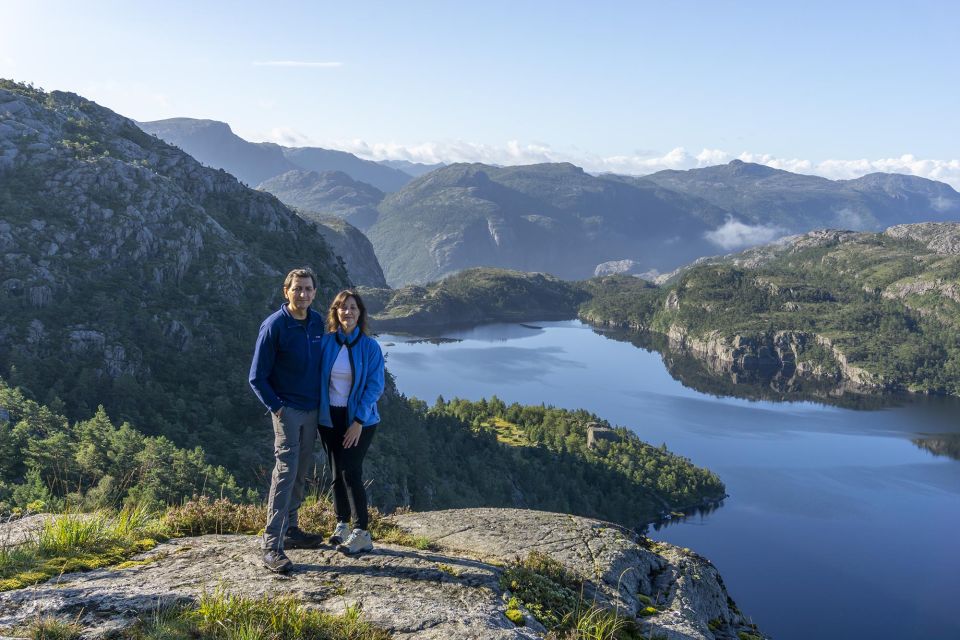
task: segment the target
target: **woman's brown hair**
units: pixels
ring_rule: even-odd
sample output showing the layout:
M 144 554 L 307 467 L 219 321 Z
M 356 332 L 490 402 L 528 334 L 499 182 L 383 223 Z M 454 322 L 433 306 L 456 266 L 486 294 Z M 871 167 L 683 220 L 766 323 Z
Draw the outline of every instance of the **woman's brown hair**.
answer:
M 335 332 L 340 328 L 340 324 L 337 313 L 337 310 L 342 307 L 348 298 L 353 297 L 355 300 L 360 313 L 357 323 L 361 333 L 367 334 L 367 311 L 362 299 L 355 290 L 347 289 L 341 291 L 336 295 L 329 308 L 327 316 L 327 328 L 328 332 Z

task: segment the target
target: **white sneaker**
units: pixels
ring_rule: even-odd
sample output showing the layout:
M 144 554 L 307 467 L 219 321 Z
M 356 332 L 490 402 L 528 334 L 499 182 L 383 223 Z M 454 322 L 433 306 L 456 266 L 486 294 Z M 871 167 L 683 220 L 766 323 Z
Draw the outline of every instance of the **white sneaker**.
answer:
M 371 535 L 367 530 L 354 529 L 342 544 L 338 545 L 337 550 L 348 555 L 350 555 L 373 550 Z
M 346 522 L 338 522 L 332 534 L 328 540 L 328 544 L 335 546 L 341 545 L 349 536 L 351 532 L 350 525 Z

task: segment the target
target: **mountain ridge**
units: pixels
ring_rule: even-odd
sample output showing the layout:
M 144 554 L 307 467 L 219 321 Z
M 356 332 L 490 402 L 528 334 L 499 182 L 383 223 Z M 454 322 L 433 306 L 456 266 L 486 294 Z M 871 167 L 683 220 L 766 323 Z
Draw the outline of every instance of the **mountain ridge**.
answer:
M 181 117 L 137 123 L 143 130 L 179 147 L 206 165 L 228 171 L 251 187 L 291 170 L 322 171 L 341 170 L 358 180 L 366 182 L 384 191 L 394 191 L 410 180 L 411 176 L 397 169 L 362 159 L 348 152 L 312 147 L 288 147 L 273 143 L 254 143 L 237 136 L 226 122 Z

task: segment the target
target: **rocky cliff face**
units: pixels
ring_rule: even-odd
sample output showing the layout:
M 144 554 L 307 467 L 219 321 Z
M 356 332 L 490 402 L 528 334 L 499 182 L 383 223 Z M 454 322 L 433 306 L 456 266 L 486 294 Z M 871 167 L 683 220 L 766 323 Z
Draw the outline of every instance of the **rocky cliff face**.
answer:
M 735 640 L 741 632 L 763 637 L 736 606 L 715 567 L 697 553 L 641 538 L 610 523 L 565 515 L 521 510 L 470 509 L 396 515 L 396 522 L 411 534 L 432 539 L 438 551 L 426 551 L 380 543 L 373 552 L 353 559 L 326 549 L 290 551 L 297 568 L 287 576 L 273 576 L 260 566 L 258 539 L 252 536 L 209 536 L 170 540 L 140 557 L 144 562 L 125 569 L 107 569 L 63 575 L 47 583 L 0 594 L 0 628 L 15 629 L 41 616 L 55 616 L 80 621 L 89 637 L 101 637 L 128 627 L 137 615 L 147 615 L 166 604 L 182 603 L 219 588 L 243 596 L 295 595 L 308 606 L 340 614 L 349 606 L 361 605 L 363 617 L 399 638 L 438 640 L 454 638 L 497 639 L 546 637 L 546 629 L 524 608 L 525 625 L 518 626 L 504 615 L 511 592 L 500 583 L 505 564 L 535 551 L 548 555 L 584 581 L 584 599 L 618 611 L 620 616 L 637 623 L 645 637 L 693 640 Z

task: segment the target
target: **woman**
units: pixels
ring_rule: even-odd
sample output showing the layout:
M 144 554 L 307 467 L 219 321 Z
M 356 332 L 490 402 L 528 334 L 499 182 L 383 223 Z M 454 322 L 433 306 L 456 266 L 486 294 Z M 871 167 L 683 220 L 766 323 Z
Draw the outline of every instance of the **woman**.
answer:
M 338 521 L 330 541 L 341 552 L 353 554 L 372 550 L 373 546 L 368 527 L 368 514 L 366 494 L 362 479 L 362 462 L 380 421 L 376 403 L 384 390 L 384 361 L 380 345 L 367 334 L 367 313 L 361 297 L 353 290 L 342 290 L 333 300 L 327 316 L 327 332 L 323 337 L 320 381 L 321 397 L 318 420 L 320 434 L 331 470 L 335 513 Z

